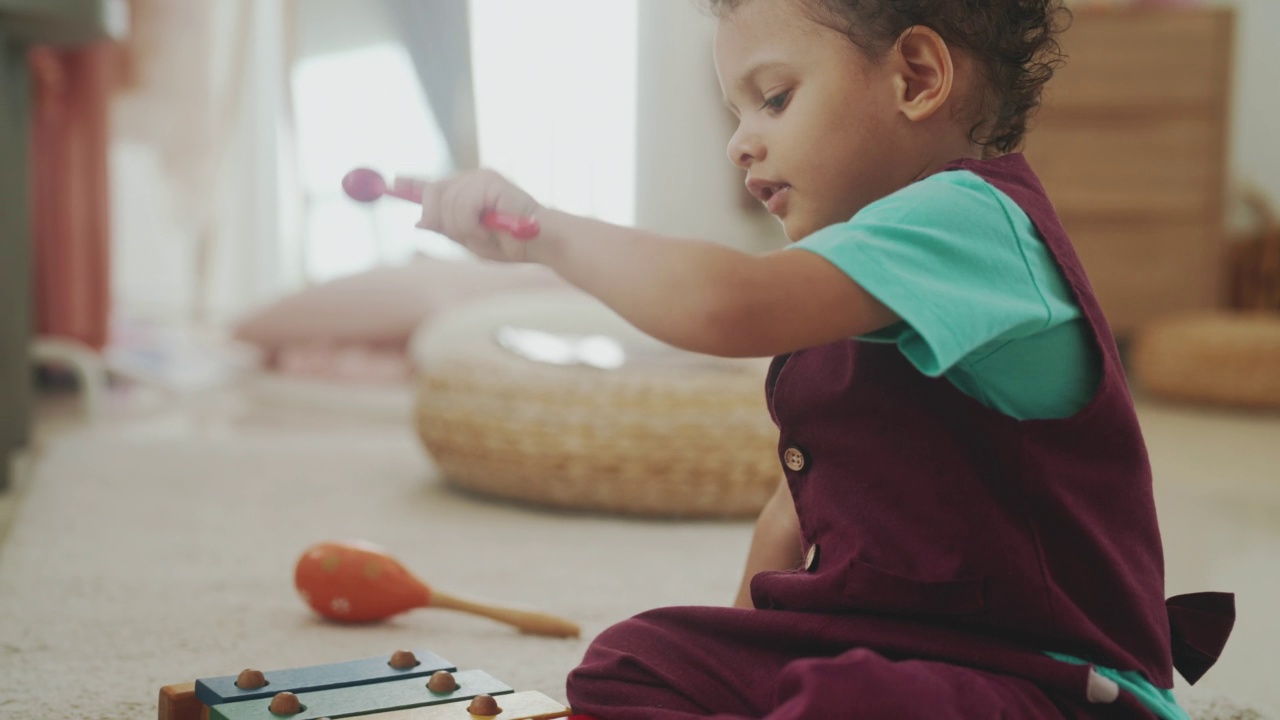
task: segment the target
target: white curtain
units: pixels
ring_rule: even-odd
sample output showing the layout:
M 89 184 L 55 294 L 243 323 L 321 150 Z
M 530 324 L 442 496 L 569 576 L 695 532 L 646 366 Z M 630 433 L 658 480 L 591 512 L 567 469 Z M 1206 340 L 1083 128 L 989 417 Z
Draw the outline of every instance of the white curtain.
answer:
M 112 163 L 115 308 L 125 320 L 218 327 L 302 281 L 299 224 L 300 204 L 291 153 L 291 127 L 286 76 L 290 61 L 291 18 L 295 0 L 136 0 L 130 47 L 132 86 L 116 101 Z
M 482 163 L 508 174 L 548 204 L 626 224 L 635 219 L 637 0 L 391 0 L 359 7 L 361 12 L 387 12 L 399 28 L 408 67 L 418 74 L 421 112 L 430 118 L 414 143 L 396 144 L 393 162 L 372 150 L 355 158 L 351 131 L 325 130 L 325 153 L 296 152 L 313 146 L 315 122 L 291 116 L 302 72 L 292 78 L 296 11 L 309 0 L 136 0 L 132 45 L 135 83 L 117 100 L 112 166 L 115 306 L 125 318 L 219 328 L 305 283 L 389 261 L 432 243 L 412 227 L 412 207 L 387 201 L 376 210 L 338 207 L 339 174 L 349 165 L 371 164 L 387 172 L 439 173 Z M 316 269 L 315 204 L 332 200 L 334 213 L 350 214 L 349 231 L 330 225 L 331 267 Z M 367 82 L 385 95 L 405 95 L 400 82 L 379 74 Z M 405 65 L 370 57 L 384 68 Z M 316 170 L 317 159 L 340 167 Z M 453 159 L 438 153 L 438 139 Z

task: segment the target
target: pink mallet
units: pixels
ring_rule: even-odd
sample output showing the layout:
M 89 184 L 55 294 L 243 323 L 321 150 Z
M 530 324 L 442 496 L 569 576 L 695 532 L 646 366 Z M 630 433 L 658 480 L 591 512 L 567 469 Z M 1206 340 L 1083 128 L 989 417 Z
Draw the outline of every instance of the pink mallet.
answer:
M 387 195 L 417 203 L 421 201 L 422 183 L 398 179 L 394 186 L 388 187 L 382 175 L 375 170 L 367 168 L 358 168 L 350 172 L 343 178 L 342 185 L 346 194 L 354 200 L 364 203 L 373 202 Z M 529 218 L 519 218 L 494 211 L 487 211 L 482 217 L 482 224 L 494 230 L 504 232 L 520 240 L 530 240 L 538 236 L 540 228 L 536 220 Z

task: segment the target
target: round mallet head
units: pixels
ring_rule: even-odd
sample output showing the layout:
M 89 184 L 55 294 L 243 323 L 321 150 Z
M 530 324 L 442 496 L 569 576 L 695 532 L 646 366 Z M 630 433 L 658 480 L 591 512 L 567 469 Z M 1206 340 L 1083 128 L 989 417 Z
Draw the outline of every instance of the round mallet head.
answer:
M 342 186 L 345 193 L 354 200 L 364 203 L 374 202 L 387 193 L 387 185 L 383 177 L 375 170 L 368 168 L 357 168 L 346 174 L 342 181 Z

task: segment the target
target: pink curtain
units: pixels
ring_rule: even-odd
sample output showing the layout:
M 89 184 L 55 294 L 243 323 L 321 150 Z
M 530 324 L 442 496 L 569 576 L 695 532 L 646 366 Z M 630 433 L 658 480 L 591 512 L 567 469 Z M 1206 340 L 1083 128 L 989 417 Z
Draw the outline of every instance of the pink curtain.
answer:
M 32 219 L 36 329 L 38 335 L 74 339 L 100 350 L 107 343 L 110 305 L 110 224 L 108 174 L 109 103 L 118 64 L 118 47 L 109 43 L 68 50 L 37 48 L 30 52 L 34 97 L 31 129 Z

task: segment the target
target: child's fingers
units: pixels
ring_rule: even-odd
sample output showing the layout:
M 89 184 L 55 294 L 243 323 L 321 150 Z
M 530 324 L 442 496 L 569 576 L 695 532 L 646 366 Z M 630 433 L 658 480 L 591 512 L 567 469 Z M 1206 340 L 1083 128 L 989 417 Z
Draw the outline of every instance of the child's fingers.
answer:
M 430 183 L 419 181 L 408 181 L 415 184 L 419 190 L 418 197 L 422 207 L 422 216 L 416 227 L 439 233 L 445 234 L 442 218 L 441 195 L 442 189 L 440 183 Z
M 393 182 L 392 186 L 389 193 L 398 197 L 415 202 L 420 202 L 423 194 L 427 186 L 432 183 L 427 179 L 411 176 L 397 176 Z
M 464 175 L 450 181 L 441 187 L 439 198 L 441 232 L 451 239 L 474 253 L 483 257 L 488 257 L 491 251 L 487 246 L 489 240 L 488 233 L 481 224 L 479 217 L 485 200 L 477 186 L 473 175 Z
M 448 236 L 467 246 L 473 241 L 479 228 L 479 223 L 475 216 L 484 199 L 469 189 L 465 177 L 448 184 L 442 191 L 441 202 L 442 222 Z
M 518 223 L 504 225 L 484 222 L 485 215 L 502 214 L 508 219 L 531 217 L 538 206 L 534 200 L 495 172 L 482 170 L 462 174 L 446 180 L 431 182 L 399 177 L 393 187 L 397 193 L 421 189 L 422 215 L 417 227 L 442 234 L 479 255 L 490 259 L 510 261 L 524 259 L 523 239 L 517 239 L 524 230 Z

